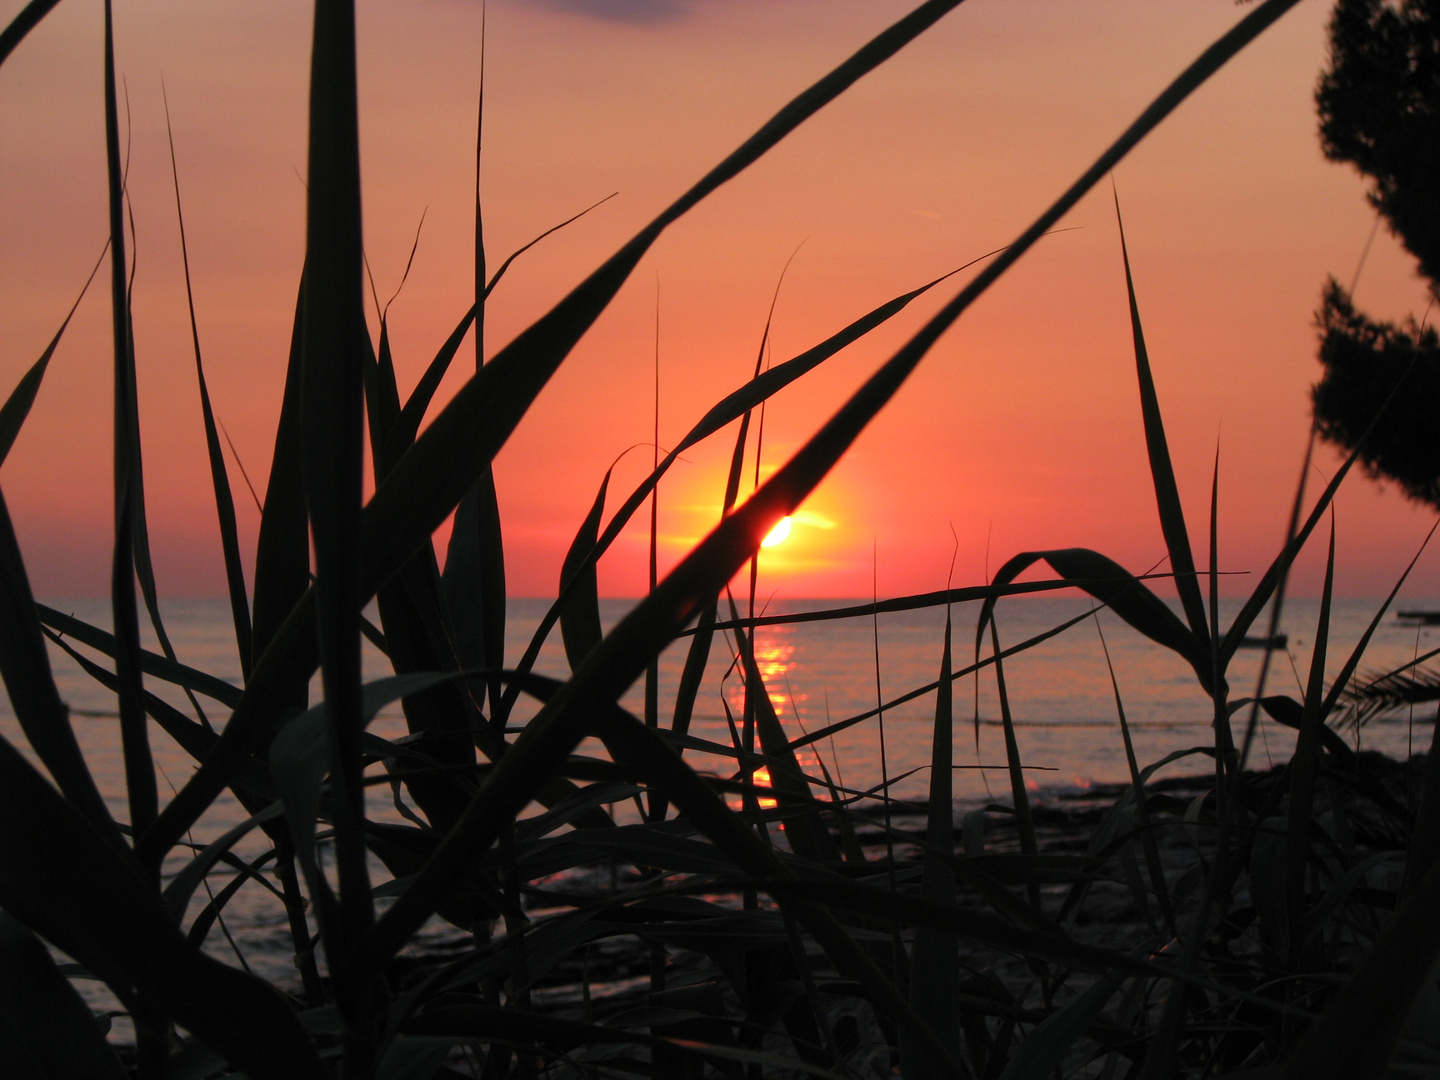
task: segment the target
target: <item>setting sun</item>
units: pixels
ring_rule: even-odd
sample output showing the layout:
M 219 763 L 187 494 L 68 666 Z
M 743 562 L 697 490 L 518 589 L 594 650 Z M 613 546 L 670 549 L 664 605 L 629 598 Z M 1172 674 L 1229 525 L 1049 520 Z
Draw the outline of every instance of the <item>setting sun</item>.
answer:
M 789 515 L 780 519 L 762 541 L 762 547 L 775 547 L 784 542 L 790 535 L 792 528 L 792 519 Z

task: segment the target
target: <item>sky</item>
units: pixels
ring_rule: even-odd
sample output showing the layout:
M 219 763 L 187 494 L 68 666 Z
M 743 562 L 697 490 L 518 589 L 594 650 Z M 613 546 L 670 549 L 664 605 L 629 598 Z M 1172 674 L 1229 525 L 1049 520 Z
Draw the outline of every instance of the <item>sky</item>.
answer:
M 658 354 L 660 444 L 667 447 L 751 372 L 779 278 L 769 359 L 777 363 L 815 344 L 866 310 L 1012 240 L 1118 135 L 1168 81 L 1245 12 L 1225 0 L 969 0 L 667 231 L 534 406 L 495 462 L 512 595 L 553 595 L 562 556 L 612 461 L 614 504 L 648 471 Z M 1114 204 L 1103 184 L 961 318 L 803 509 L 787 542 L 762 553 L 761 592 L 793 597 L 890 595 L 977 583 L 1019 550 L 1091 546 L 1140 573 L 1165 557 L 1146 461 Z M 1375 225 L 1362 178 L 1320 154 L 1311 95 L 1325 58 L 1326 2 L 1305 0 L 1179 109 L 1115 171 L 1144 326 L 1183 500 L 1201 550 L 1218 455 L 1220 560 L 1229 593 L 1243 593 L 1280 546 L 1309 431 L 1309 388 L 1319 375 L 1313 318 L 1327 274 L 1349 282 Z M 128 95 L 129 187 L 136 227 L 135 317 L 149 520 L 162 595 L 223 595 L 224 581 L 190 345 L 161 86 L 173 121 L 201 340 L 213 403 L 249 479 L 262 494 L 278 410 L 303 243 L 308 11 L 280 0 L 117 2 L 117 62 Z M 911 6 L 889 0 L 490 0 L 485 13 L 485 127 L 482 186 L 490 263 L 612 192 L 613 199 L 520 258 L 490 300 L 485 348 L 492 355 L 784 104 Z M 419 226 L 415 264 L 389 315 L 403 394 L 469 305 L 476 98 L 481 74 L 481 7 L 477 0 L 360 0 L 361 143 L 367 255 L 381 300 L 396 291 Z M 54 334 L 105 242 L 100 5 L 62 3 L 0 70 L 0 387 L 12 386 Z M 103 594 L 111 548 L 109 318 L 103 272 L 59 347 L 32 415 L 0 477 L 39 596 Z M 761 476 L 785 460 L 973 271 L 967 271 L 775 398 L 766 409 Z M 1418 548 L 1434 514 L 1357 475 L 1337 500 L 1337 590 L 1343 595 L 1383 595 Z M 734 428 L 685 454 L 660 489 L 661 573 L 715 524 Z M 1377 318 L 1421 314 L 1428 295 L 1409 258 L 1382 227 L 1365 261 L 1356 302 Z M 603 594 L 643 592 L 649 515 L 641 515 L 600 567 Z M 234 460 L 231 473 L 246 551 L 252 551 L 259 515 Z M 1440 560 L 1425 556 L 1404 595 L 1440 597 Z M 474 359 L 468 342 L 440 397 L 454 393 Z M 1316 454 L 1312 492 L 1340 461 L 1328 447 Z M 1301 566 L 1300 592 L 1318 589 L 1318 554 Z

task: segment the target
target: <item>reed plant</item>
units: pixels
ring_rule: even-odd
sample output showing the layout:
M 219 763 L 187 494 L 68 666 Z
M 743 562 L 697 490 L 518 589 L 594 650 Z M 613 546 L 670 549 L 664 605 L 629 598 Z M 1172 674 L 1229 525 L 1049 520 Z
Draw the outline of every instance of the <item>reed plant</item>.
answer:
M 1018 554 L 989 583 L 826 612 L 743 618 L 726 591 L 773 525 L 799 507 L 952 323 L 1189 94 L 1296 2 L 1264 0 L 1210 47 L 1010 245 L 997 252 L 742 505 L 739 501 L 754 409 L 944 281 L 933 281 L 853 319 L 815 347 L 764 371 L 711 407 L 607 520 L 608 474 L 566 555 L 558 596 L 523 656 L 505 655 L 505 550 L 490 464 L 552 376 L 668 226 L 961 2 L 926 0 L 792 101 L 519 336 L 486 360 L 442 408 L 432 398 L 506 266 L 489 275 L 477 197 L 474 301 L 408 397 L 398 389 L 386 320 L 373 341 L 364 316 L 353 2 L 316 0 L 311 84 L 306 258 L 251 584 L 242 565 L 232 498 L 195 333 L 195 361 L 243 686 L 182 664 L 165 633 L 146 534 L 110 4 L 106 2 L 105 70 L 115 394 L 113 619 L 109 631 L 35 603 L 10 517 L 0 500 L 0 675 L 37 766 L 0 739 L 0 1070 L 6 1077 L 289 1078 L 890 1076 L 1018 1080 L 1058 1075 L 1362 1077 L 1437 1069 L 1434 967 L 1440 952 L 1440 760 L 1426 763 L 1418 810 L 1327 726 L 1364 646 L 1325 684 L 1329 574 L 1304 698 L 1230 691 L 1229 661 L 1265 610 L 1277 619 L 1289 566 L 1320 524 L 1350 461 L 1311 504 L 1297 496 L 1289 539 L 1233 621 L 1220 623 L 1213 498 L 1208 565 L 1197 562 L 1177 491 L 1133 288 L 1130 294 L 1137 374 L 1155 494 L 1180 616 L 1139 576 L 1093 550 Z M 1213 709 L 1213 741 L 1141 767 L 1116 693 L 1118 727 L 1132 777 L 1075 854 L 1046 850 L 1030 805 L 1005 692 L 1004 659 L 1068 628 L 1005 645 L 994 614 L 1003 596 L 1080 587 L 1140 633 L 1185 658 Z M 860 792 L 803 768 L 799 749 L 884 713 L 882 707 L 794 739 L 775 716 L 754 651 L 756 627 L 983 601 L 972 657 L 956 651 L 948 613 L 933 682 L 903 695 L 936 700 L 928 798 L 919 820 L 897 812 L 887 786 Z M 603 633 L 594 567 L 685 449 L 737 427 L 722 520 L 616 626 Z M 981 672 L 998 680 L 1013 804 L 954 820 L 955 680 Z M 62 649 L 117 697 L 128 814 L 113 816 L 86 763 L 52 675 L 49 649 Z M 240 889 L 268 889 L 292 934 L 297 982 L 278 988 L 202 948 Z M 689 732 L 706 662 L 723 649 L 747 690 L 728 745 Z M 629 941 L 650 975 L 644 1002 L 618 1011 L 591 995 L 590 950 Z M 103 979 L 135 1024 L 133 1054 L 117 1054 L 69 980 L 80 976 Z M 1127 897 L 1146 925 L 1120 948 L 1085 937 L 1086 904 L 1107 887 Z M 688 651 L 677 694 L 633 716 L 617 702 L 677 641 Z M 1274 774 L 1245 770 L 1260 712 L 1298 730 L 1294 758 Z M 149 742 L 153 724 L 195 758 L 196 769 L 168 802 L 161 799 Z M 64 325 L 0 410 L 1 459 L 31 407 Z M 1158 767 L 1186 754 L 1213 764 L 1213 780 L 1184 804 L 1153 784 Z M 228 790 L 246 819 L 203 847 L 186 839 Z M 464 945 L 443 959 L 415 960 L 415 934 L 438 918 Z M 58 1 L 32 0 L 0 35 L 0 63 Z M 559 682 L 533 670 L 542 644 L 558 625 L 571 675 Z M 366 788 L 385 784 L 407 811 L 404 825 L 367 815 Z M 379 709 L 399 700 L 410 735 L 389 741 L 366 729 Z M 536 986 L 578 984 L 584 1005 L 569 1012 L 536 1001 Z M 360 642 L 368 636 L 394 674 L 363 683 Z M 456 515 L 443 565 L 432 535 Z M 1167 856 L 1179 835 L 1197 855 L 1184 866 Z M 1055 571 L 1045 582 L 1015 580 L 1039 561 Z M 183 689 L 190 713 L 146 685 Z M 632 800 L 639 810 L 629 825 L 606 809 Z M 142 604 L 159 650 L 141 647 Z M 258 856 L 235 854 L 244 837 L 263 837 Z M 541 703 L 525 723 L 515 711 L 522 695 Z M 617 887 L 586 887 L 607 866 Z M 570 892 L 540 886 L 569 873 Z M 376 490 L 363 498 L 367 453 Z

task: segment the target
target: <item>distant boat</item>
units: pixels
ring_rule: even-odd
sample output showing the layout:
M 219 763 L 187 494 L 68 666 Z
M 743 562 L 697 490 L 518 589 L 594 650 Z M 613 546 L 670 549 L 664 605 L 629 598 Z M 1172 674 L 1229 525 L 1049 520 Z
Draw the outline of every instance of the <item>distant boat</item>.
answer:
M 1273 637 L 1257 636 L 1244 636 L 1240 643 L 1240 648 L 1262 648 L 1285 649 L 1288 643 L 1288 636 L 1283 633 L 1276 633 Z
M 1411 610 L 1399 610 L 1396 616 L 1402 620 L 1416 622 L 1422 625 L 1440 625 L 1440 610 L 1409 609 Z

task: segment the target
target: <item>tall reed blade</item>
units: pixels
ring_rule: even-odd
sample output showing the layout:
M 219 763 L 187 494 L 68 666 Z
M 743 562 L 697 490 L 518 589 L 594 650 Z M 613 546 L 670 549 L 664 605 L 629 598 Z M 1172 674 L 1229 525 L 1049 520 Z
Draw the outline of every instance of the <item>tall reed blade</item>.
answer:
M 1306 908 L 1304 884 L 1311 853 L 1311 833 L 1314 814 L 1314 798 L 1320 746 L 1319 727 L 1324 724 L 1325 672 L 1334 571 L 1335 547 L 1334 526 L 1332 518 L 1326 569 L 1300 728 L 1290 766 L 1289 801 L 1286 822 L 1287 901 L 1292 949 L 1298 949 L 1304 940 L 1300 930 Z M 1298 961 L 1298 956 L 1292 954 L 1291 963 Z
M 952 933 L 927 927 L 916 929 L 912 951 L 909 997 L 912 1006 L 956 1059 L 961 1053 L 959 1029 L 961 973 L 958 938 Z M 926 840 L 932 848 L 950 852 L 954 850 L 953 734 L 952 665 L 952 623 L 947 609 L 933 728 Z M 938 904 L 955 905 L 957 897 L 955 872 L 950 865 L 928 850 L 924 859 L 920 889 L 922 897 Z M 905 1080 L 924 1080 L 946 1076 L 942 1063 L 935 1061 L 922 1047 L 907 1039 L 901 1043 Z
M 302 354 L 306 299 L 306 273 L 303 269 L 294 316 L 286 376 L 258 537 L 254 575 L 252 672 L 310 586 L 310 540 L 302 461 Z M 275 689 L 277 697 L 289 711 L 303 712 L 308 706 L 309 673 L 287 672 L 284 685 Z
M 135 592 L 135 546 L 140 454 L 134 363 L 126 271 L 123 196 L 111 2 L 105 0 L 105 119 L 108 175 L 114 357 L 114 504 L 115 538 L 111 580 L 112 617 L 117 646 L 118 704 L 131 827 L 137 837 L 152 825 L 158 816 L 158 793 L 143 704 L 138 614 Z M 149 870 L 158 875 L 157 864 Z
M 232 618 L 243 676 L 248 679 L 252 658 L 252 625 L 232 493 L 212 409 L 204 372 L 195 308 L 173 136 L 167 98 L 165 102 L 167 133 L 181 243 L 182 262 L 185 276 L 187 302 L 202 414 L 231 608 Z
M 1007 764 L 1014 810 L 1016 816 L 1022 854 L 1035 855 L 1038 847 L 1019 748 L 1003 670 L 1003 663 L 998 659 L 1001 653 L 996 624 L 992 617 L 989 623 L 998 699 L 1000 705 Z M 1030 904 L 1038 910 L 1040 905 L 1038 887 L 1030 885 Z
M 802 805 L 811 802 L 811 784 L 785 734 L 755 657 L 754 644 L 748 635 L 736 634 L 736 640 L 745 677 L 747 710 L 752 713 L 755 730 L 759 734 L 762 751 L 773 761 L 769 768 L 772 786 L 781 805 Z M 841 861 L 839 848 L 819 814 L 813 810 L 786 819 L 785 831 L 792 849 L 803 858 L 819 863 L 833 863 Z
M 1114 201 L 1124 266 L 1139 389 L 1150 468 L 1161 525 L 1175 578 L 1175 585 L 1192 632 L 1201 640 L 1209 640 L 1203 601 L 1168 446 L 1140 318 L 1118 197 L 1115 190 Z
M 504 630 L 506 619 L 506 595 L 504 550 L 498 502 L 492 470 L 487 463 L 473 487 L 457 506 L 443 574 L 444 591 L 456 639 L 456 652 L 462 666 L 497 672 L 504 667 Z M 505 710 L 499 707 L 502 691 L 499 682 L 493 676 L 487 681 L 492 723 L 498 729 L 504 724 Z
M 315 612 L 325 702 L 340 898 L 338 918 L 321 920 L 337 1003 L 346 1022 L 343 1056 L 345 1073 L 368 1077 L 376 1065 L 381 986 L 368 972 L 351 967 L 350 950 L 373 923 L 374 912 L 367 861 L 364 806 L 359 612 L 368 591 L 363 588 L 360 540 L 363 452 L 363 362 L 369 343 L 364 317 L 354 0 L 316 0 L 311 75 L 304 324 L 302 328 L 302 454 L 305 492 L 316 561 Z
M 598 587 L 595 564 L 587 557 L 595 545 L 611 471 L 607 470 L 595 499 L 567 552 L 561 567 L 560 593 L 566 598 L 560 612 L 560 625 L 567 659 L 572 670 L 577 670 L 585 656 L 599 643 L 603 636 L 598 599 Z
M 482 667 L 495 673 L 504 667 L 504 638 L 506 618 L 506 578 L 503 535 L 492 464 L 487 461 L 479 470 L 472 489 L 459 501 L 447 553 L 443 581 L 460 663 L 467 667 Z M 476 127 L 474 241 L 474 271 L 475 371 L 480 374 L 485 364 L 485 306 L 488 292 L 481 180 L 484 110 L 484 11 L 482 7 L 481 78 Z M 502 731 L 508 710 L 501 705 L 502 687 L 493 673 L 486 682 L 492 725 Z

